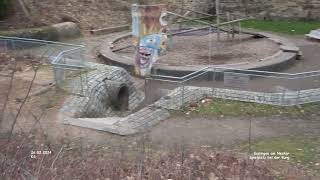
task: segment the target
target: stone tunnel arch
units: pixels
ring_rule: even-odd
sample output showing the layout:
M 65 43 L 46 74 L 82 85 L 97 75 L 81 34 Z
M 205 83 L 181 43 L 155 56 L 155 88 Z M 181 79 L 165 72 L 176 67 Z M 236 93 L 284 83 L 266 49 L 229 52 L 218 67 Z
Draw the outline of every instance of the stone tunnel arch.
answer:
M 117 111 L 124 111 L 128 110 L 129 102 L 129 88 L 125 84 L 121 84 L 117 92 L 113 98 L 112 96 L 111 104 L 112 108 Z

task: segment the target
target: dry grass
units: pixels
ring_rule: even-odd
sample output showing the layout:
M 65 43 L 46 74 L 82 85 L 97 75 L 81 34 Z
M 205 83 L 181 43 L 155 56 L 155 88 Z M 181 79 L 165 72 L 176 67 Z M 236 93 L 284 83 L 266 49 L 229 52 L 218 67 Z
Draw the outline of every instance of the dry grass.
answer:
M 45 141 L 41 136 L 41 132 L 37 131 L 38 135 L 31 134 L 27 137 L 18 135 L 10 143 L 1 145 L 0 173 L 2 178 L 9 179 L 37 178 L 40 179 L 69 179 L 73 178 L 80 179 L 145 179 L 208 179 L 212 180 L 219 179 L 251 179 L 255 178 L 260 179 L 274 179 L 274 177 L 266 167 L 259 166 L 242 158 L 237 157 L 235 154 L 228 152 L 217 152 L 206 148 L 188 149 L 185 147 L 177 146 L 169 150 L 158 151 L 154 151 L 148 146 L 148 142 L 144 140 L 137 144 L 135 150 L 122 148 L 116 149 L 109 149 L 103 146 L 94 146 L 84 145 L 83 142 L 74 143 L 68 142 L 61 142 L 61 144 L 51 144 Z M 45 151 L 47 150 L 52 152 L 48 155 L 36 155 L 36 158 L 31 158 L 31 151 Z

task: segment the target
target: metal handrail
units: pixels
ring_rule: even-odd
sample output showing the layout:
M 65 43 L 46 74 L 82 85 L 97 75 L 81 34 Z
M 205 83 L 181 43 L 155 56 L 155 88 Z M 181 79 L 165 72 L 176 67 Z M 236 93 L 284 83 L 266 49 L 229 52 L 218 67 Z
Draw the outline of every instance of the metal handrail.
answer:
M 295 79 L 299 79 L 304 78 L 315 77 L 320 75 L 320 70 L 297 73 L 291 73 L 275 72 L 256 70 L 237 69 L 233 68 L 223 68 L 211 66 L 208 66 L 204 68 L 181 77 L 173 76 L 161 75 L 157 75 L 151 74 L 150 76 L 151 78 L 155 78 L 158 80 L 162 80 L 175 79 L 176 81 L 183 82 L 187 81 L 199 76 L 199 72 L 201 76 L 203 74 L 206 72 L 211 71 L 207 69 L 209 69 L 213 72 L 230 72 L 230 71 L 238 74 L 242 74 L 254 76 L 259 77 L 266 77 L 282 79 L 290 79 L 288 80 Z M 234 72 L 237 71 L 239 72 Z
M 34 39 L 22 38 L 16 37 L 0 36 L 0 39 L 15 40 L 17 40 L 29 42 L 35 42 L 47 44 L 51 44 L 65 46 L 81 47 L 86 47 L 83 45 L 78 45 L 74 44 L 66 43 L 51 41 L 44 40 Z

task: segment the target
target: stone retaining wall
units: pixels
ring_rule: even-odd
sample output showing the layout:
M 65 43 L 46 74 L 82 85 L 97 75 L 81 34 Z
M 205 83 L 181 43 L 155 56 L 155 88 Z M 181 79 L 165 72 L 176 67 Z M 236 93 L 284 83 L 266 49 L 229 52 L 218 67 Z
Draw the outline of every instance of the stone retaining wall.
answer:
M 88 63 L 88 68 L 93 69 L 87 73 L 87 82 L 82 84 L 86 87 L 80 87 L 81 83 L 76 79 L 70 81 L 65 83 L 72 84 L 73 89 L 71 90 L 72 94 L 65 102 L 65 104 L 61 110 L 61 112 L 70 117 L 82 118 L 89 117 L 101 117 L 112 116 L 116 113 L 112 110 L 110 102 L 113 90 L 117 88 L 114 84 L 106 83 L 108 81 L 124 84 L 128 87 L 129 93 L 129 103 L 128 112 L 123 113 L 128 113 L 138 107 L 144 99 L 143 93 L 137 90 L 133 83 L 131 77 L 124 69 L 117 67 L 94 63 Z M 79 93 L 79 92 L 83 90 L 83 93 Z
M 62 39 L 71 38 L 75 38 L 81 36 L 81 32 L 79 26 L 76 24 L 72 22 L 63 22 L 65 23 L 54 24 L 54 25 L 36 28 L 25 29 L 21 29 L 8 31 L 0 31 L 0 36 L 17 37 L 22 38 L 37 39 L 51 41 L 57 41 Z
M 191 86 L 186 86 L 182 88 L 181 87 L 177 88 L 172 91 L 166 96 L 155 102 L 155 106 L 163 108 L 170 110 L 177 110 L 186 105 L 197 102 L 202 99 L 206 97 L 211 97 L 225 99 L 240 101 L 266 104 L 282 106 L 290 106 L 320 101 L 320 88 L 311 89 L 307 90 L 295 91 L 287 91 L 283 93 L 272 93 L 258 92 L 238 90 L 218 88 L 201 87 Z
M 230 13 L 235 14 L 242 16 L 247 14 L 255 16 L 253 17 L 258 17 L 262 19 L 270 19 L 274 20 L 278 19 L 287 20 L 320 20 L 320 2 L 317 0 L 221 0 L 221 12 L 232 12 Z
M 170 116 L 168 110 L 151 105 L 143 108 L 137 112 L 131 113 L 143 102 L 144 98 L 143 93 L 136 89 L 130 76 L 124 69 L 117 67 L 93 63 L 88 63 L 88 68 L 94 69 L 87 74 L 88 78 L 88 81 L 83 95 L 72 95 L 67 98 L 63 106 L 60 110 L 60 116 L 64 124 L 72 125 L 87 128 L 103 131 L 105 131 L 121 135 L 127 135 L 140 132 L 156 124 Z M 120 114 L 110 108 L 110 92 L 117 87 L 117 83 L 123 84 L 123 83 L 127 85 L 129 89 L 129 111 Z M 72 83 L 74 86 L 73 93 L 78 93 L 80 90 L 79 83 Z M 114 83 L 109 83 L 105 84 L 107 79 L 108 82 L 116 82 Z
M 221 4 L 221 11 L 224 15 L 227 12 L 238 15 L 243 16 L 247 14 L 254 15 L 252 16 L 262 18 L 269 19 L 276 19 L 311 20 L 320 20 L 320 0 L 220 0 Z M 171 4 L 176 7 L 181 7 L 182 1 L 183 1 L 183 7 L 202 12 L 210 12 L 211 14 L 215 13 L 215 1 L 210 0 L 165 0 L 161 2 L 163 2 Z M 179 12 L 179 10 L 175 8 L 175 12 Z

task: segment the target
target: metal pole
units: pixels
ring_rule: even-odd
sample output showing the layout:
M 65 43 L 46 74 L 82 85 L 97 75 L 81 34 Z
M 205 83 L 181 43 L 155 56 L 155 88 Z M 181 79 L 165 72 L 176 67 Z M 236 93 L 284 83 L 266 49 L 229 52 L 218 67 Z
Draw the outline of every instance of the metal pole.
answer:
M 235 38 L 235 26 L 236 25 L 232 24 L 232 42 Z M 232 16 L 231 19 L 234 20 L 234 16 Z
M 216 21 L 217 27 L 217 31 L 218 41 L 220 41 L 220 0 L 216 0 L 216 6 L 215 4 L 216 8 L 215 6 L 216 10 L 216 19 L 217 17 Z
M 184 82 L 180 82 L 181 86 L 180 84 L 181 88 L 181 94 L 182 92 L 181 97 L 181 107 L 184 108 L 184 90 L 185 92 Z
M 294 105 L 298 105 L 300 102 L 300 91 L 299 89 L 297 95 L 296 104 Z
M 230 38 L 230 36 L 231 24 L 228 25 L 229 31 L 227 33 L 228 37 L 228 41 Z M 227 12 L 227 20 L 229 23 L 230 19 L 230 14 L 231 13 Z
M 82 74 L 82 70 L 80 70 L 80 77 L 81 91 L 81 95 L 85 96 L 84 92 L 83 81 Z
M 8 51 L 8 45 L 7 40 L 4 40 L 4 49 L 2 49 L 4 52 L 5 53 L 9 52 Z
M 239 30 L 239 40 L 241 44 L 241 45 L 242 48 L 242 43 L 241 43 L 242 41 L 242 31 L 241 22 L 238 22 Z
M 180 13 L 183 14 L 184 4 L 184 0 L 181 0 L 181 9 Z M 179 30 L 183 29 L 182 28 L 182 24 L 180 21 L 179 26 Z
M 173 49 L 173 36 L 168 36 L 168 41 L 169 41 L 167 49 L 169 51 Z M 168 32 L 170 33 L 168 34 L 172 34 L 172 32 L 170 28 Z
M 148 86 L 147 88 L 148 84 L 148 80 L 146 76 L 145 79 L 144 89 L 145 97 L 145 104 L 146 106 L 148 102 L 146 101 L 148 101 L 148 97 L 147 93 L 149 92 L 147 92 L 148 88 L 147 90 Z
M 240 51 L 243 52 L 244 50 L 243 46 L 244 48 L 242 41 L 242 31 L 241 22 L 238 22 L 239 28 L 239 37 L 240 47 Z M 240 57 L 241 61 L 243 58 L 244 57 Z
M 215 68 L 212 68 L 212 97 L 214 97 L 214 90 L 215 76 Z
M 249 132 L 248 137 L 249 135 L 248 139 L 248 143 L 249 147 L 248 151 L 249 153 L 249 157 L 251 155 L 252 151 L 251 143 L 252 139 L 251 140 L 252 132 L 252 117 L 250 117 L 249 120 Z
M 285 105 L 284 100 L 285 102 L 285 99 L 286 89 L 284 88 L 282 93 L 281 102 L 282 105 Z
M 212 27 L 210 27 L 209 30 L 209 63 L 208 63 L 210 66 L 212 59 Z

